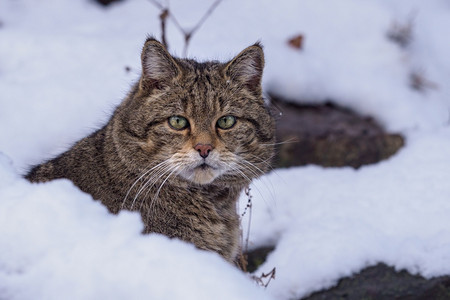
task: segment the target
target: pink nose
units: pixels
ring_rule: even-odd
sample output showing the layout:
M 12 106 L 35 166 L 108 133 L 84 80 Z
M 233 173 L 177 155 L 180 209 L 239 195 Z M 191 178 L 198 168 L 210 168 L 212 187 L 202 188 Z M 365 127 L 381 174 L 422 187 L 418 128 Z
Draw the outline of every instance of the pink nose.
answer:
M 199 153 L 202 158 L 206 158 L 213 149 L 212 145 L 210 144 L 204 144 L 198 143 L 194 148 L 195 150 L 199 152 Z

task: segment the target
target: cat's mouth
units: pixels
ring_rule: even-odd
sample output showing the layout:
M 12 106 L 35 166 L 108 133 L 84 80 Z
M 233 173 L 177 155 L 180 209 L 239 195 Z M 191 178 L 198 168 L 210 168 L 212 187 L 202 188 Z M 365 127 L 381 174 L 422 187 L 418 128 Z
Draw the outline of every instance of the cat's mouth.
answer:
M 206 163 L 203 163 L 201 164 L 195 168 L 197 169 L 206 170 L 210 168 L 214 170 L 218 169 Z
M 222 173 L 218 167 L 212 165 L 205 162 L 203 162 L 192 168 L 188 169 L 187 169 L 180 173 L 181 176 L 195 183 L 202 184 L 208 184 L 210 183 Z

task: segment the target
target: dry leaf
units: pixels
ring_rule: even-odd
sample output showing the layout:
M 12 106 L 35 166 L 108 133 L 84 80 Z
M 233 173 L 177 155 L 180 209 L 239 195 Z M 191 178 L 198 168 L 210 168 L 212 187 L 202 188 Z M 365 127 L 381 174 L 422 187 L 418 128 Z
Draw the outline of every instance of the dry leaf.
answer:
M 288 45 L 295 49 L 300 50 L 303 48 L 304 38 L 305 37 L 301 34 L 299 34 L 289 40 L 288 41 Z

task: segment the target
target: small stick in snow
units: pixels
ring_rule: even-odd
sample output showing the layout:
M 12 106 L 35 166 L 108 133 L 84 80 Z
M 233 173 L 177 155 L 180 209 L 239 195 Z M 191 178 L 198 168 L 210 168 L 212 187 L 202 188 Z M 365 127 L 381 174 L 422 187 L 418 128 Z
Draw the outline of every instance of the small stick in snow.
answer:
M 270 272 L 266 274 L 264 273 L 260 274 L 262 275 L 258 277 L 256 276 L 252 276 L 252 277 L 259 285 L 265 287 L 266 289 L 272 279 L 275 279 L 276 272 L 276 268 L 274 267 Z M 268 278 L 266 283 L 264 283 L 264 279 L 265 279 Z

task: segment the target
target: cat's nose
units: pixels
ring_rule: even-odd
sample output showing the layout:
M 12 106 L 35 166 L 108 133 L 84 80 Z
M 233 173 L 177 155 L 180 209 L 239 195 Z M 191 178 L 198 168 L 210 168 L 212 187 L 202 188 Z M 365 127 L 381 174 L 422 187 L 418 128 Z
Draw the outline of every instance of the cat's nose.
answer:
M 199 152 L 199 153 L 202 158 L 206 158 L 213 149 L 212 145 L 210 144 L 204 144 L 198 143 L 194 148 L 195 150 Z

